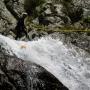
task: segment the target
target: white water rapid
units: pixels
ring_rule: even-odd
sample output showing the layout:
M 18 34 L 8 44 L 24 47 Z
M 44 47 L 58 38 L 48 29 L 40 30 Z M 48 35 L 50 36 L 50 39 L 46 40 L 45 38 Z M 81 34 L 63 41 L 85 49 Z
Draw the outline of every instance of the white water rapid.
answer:
M 48 71 L 51 73 L 59 80 L 65 85 L 70 89 L 68 90 L 90 90 L 90 58 L 89 54 L 85 51 L 70 44 L 71 45 L 67 45 L 63 44 L 63 42 L 56 39 L 56 40 L 49 37 L 45 38 L 38 39 L 37 41 L 27 41 L 29 42 L 19 41 L 13 40 L 7 37 L 0 35 L 0 46 L 7 50 L 11 55 L 14 54 L 18 57 L 24 60 L 27 60 L 35 63 L 38 64 L 43 67 Z

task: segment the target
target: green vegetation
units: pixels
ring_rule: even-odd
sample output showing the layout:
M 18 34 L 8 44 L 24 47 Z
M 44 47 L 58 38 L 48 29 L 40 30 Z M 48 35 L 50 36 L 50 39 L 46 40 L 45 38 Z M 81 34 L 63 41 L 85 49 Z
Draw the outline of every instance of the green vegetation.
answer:
M 90 32 L 90 30 L 88 29 L 77 29 L 74 27 L 68 27 L 70 26 L 61 28 L 55 27 L 56 28 L 51 28 L 47 26 L 36 24 L 30 23 L 29 27 L 30 29 L 31 31 L 31 29 L 34 30 L 38 31 L 39 32 L 43 31 L 48 33 L 61 32 Z M 28 30 L 28 31 L 29 31 L 30 30 Z
M 88 17 L 83 19 L 84 22 L 86 23 L 90 23 L 90 16 Z

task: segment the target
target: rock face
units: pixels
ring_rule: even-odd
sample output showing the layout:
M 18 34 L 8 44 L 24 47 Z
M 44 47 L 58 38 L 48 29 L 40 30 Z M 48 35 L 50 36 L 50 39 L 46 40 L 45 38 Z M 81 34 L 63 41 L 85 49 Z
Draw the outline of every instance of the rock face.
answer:
M 24 6 L 23 5 L 24 1 L 22 0 L 1 0 L 0 3 L 0 33 L 5 34 L 3 35 L 8 35 L 13 38 L 13 36 L 14 38 L 16 33 L 14 32 L 16 32 L 15 28 L 18 20 L 22 15 L 23 12 L 26 12 L 24 10 Z
M 68 90 L 68 88 L 66 87 L 56 79 L 53 75 L 48 72 L 43 68 L 40 66 L 30 62 L 26 62 L 21 60 L 21 59 L 14 57 L 16 56 L 11 56 L 5 54 L 5 52 L 4 54 L 0 48 L 0 90 Z
M 30 15 L 30 12 L 31 8 L 34 8 L 31 13 L 32 13 L 30 17 L 30 19 L 32 15 L 32 20 L 31 19 L 29 25 L 30 25 L 32 21 L 33 23 L 33 24 L 37 23 L 37 24 L 49 26 L 49 28 L 57 27 L 60 28 L 68 26 L 72 26 L 78 29 L 82 29 L 89 28 L 90 24 L 89 26 L 90 18 L 89 19 L 90 14 L 90 1 L 88 0 L 67 0 L 69 1 L 63 0 L 56 0 L 58 1 L 52 0 L 46 0 L 42 1 L 42 0 L 39 1 L 43 3 L 36 4 L 36 6 L 31 7 L 30 4 L 29 4 L 32 0 L 24 0 L 26 1 L 22 0 L 1 0 L 0 3 L 0 13 L 1 11 L 0 18 L 1 18 L 0 21 L 0 32 L 4 34 L 5 35 L 10 35 L 15 36 L 13 35 L 17 33 L 15 33 L 13 34 L 12 30 L 15 29 L 15 28 L 18 18 L 22 16 L 22 13 L 26 11 L 29 15 Z M 32 34 L 34 33 L 30 32 L 29 34 L 31 34 L 28 36 L 32 37 L 31 33 Z M 39 35 L 35 37 L 42 36 L 41 33 L 40 35 Z M 35 31 L 33 36 L 35 36 L 36 32 Z M 29 5 L 27 5 L 27 3 L 28 1 L 29 3 L 28 2 Z M 32 30 L 31 28 L 28 29 Z M 37 0 L 35 1 L 38 2 Z M 44 34 L 46 35 L 45 32 Z M 33 3 L 35 3 L 34 1 Z M 28 25 L 27 26 L 28 28 Z
M 69 15 L 70 20 L 71 18 L 71 23 L 75 23 L 79 21 L 82 21 L 78 23 L 82 24 L 80 25 L 83 26 L 84 28 L 88 27 L 86 28 L 90 28 L 89 25 L 90 21 L 89 23 L 89 19 L 90 13 L 89 15 L 90 11 L 90 1 L 88 0 L 71 0 L 65 1 L 67 0 L 62 0 L 62 3 L 64 7 L 63 11 L 65 12 L 68 17 Z M 76 25 L 76 27 L 77 27 L 77 26 Z M 79 29 L 80 29 L 80 28 L 79 27 Z
M 43 4 L 39 6 L 35 7 L 34 8 L 35 11 L 36 9 L 35 14 L 36 15 L 38 16 L 35 17 L 38 17 L 39 21 L 40 24 L 47 25 L 53 25 L 59 27 L 61 27 L 65 25 L 70 25 L 75 23 L 79 21 L 81 21 L 80 24 L 82 23 L 84 24 L 84 28 L 86 24 L 84 23 L 88 23 L 89 15 L 90 9 L 89 5 L 90 7 L 90 1 L 88 0 L 66 0 L 68 1 L 64 0 L 57 0 L 59 1 L 51 0 L 45 0 L 47 1 Z M 28 11 L 30 10 L 30 6 L 26 4 L 27 3 L 26 0 L 24 1 L 26 2 L 25 5 L 25 9 L 27 13 L 29 13 Z M 33 0 L 27 0 L 29 2 Z M 39 14 L 39 16 L 37 15 Z
M 60 27 L 66 24 L 70 24 L 70 20 L 68 16 L 65 15 L 62 11 L 63 6 L 62 5 L 59 1 L 59 3 L 55 2 L 53 2 L 53 0 L 52 1 L 48 0 L 50 1 L 44 0 L 46 2 L 44 2 L 38 6 L 38 5 L 33 7 L 34 12 L 31 12 L 31 13 L 33 16 L 31 17 L 36 16 L 33 18 L 37 17 L 39 21 L 39 24 L 46 25 L 54 25 L 54 27 L 57 27 L 55 26 Z M 33 5 L 28 5 L 27 4 L 28 1 L 28 4 L 30 4 L 30 2 L 34 3 L 33 2 L 32 0 L 25 0 L 25 5 L 24 6 L 27 13 L 30 14 L 29 10 L 30 11 L 32 8 L 32 7 L 30 8 L 30 6 L 31 6 Z M 42 0 L 38 0 L 40 1 Z
M 24 3 L 23 0 L 4 0 L 5 5 L 8 10 L 14 17 L 14 18 L 18 19 L 22 14 L 24 11 L 25 13 L 23 3 Z
M 6 35 L 6 31 L 8 34 L 11 28 L 12 30 L 15 26 L 16 22 L 16 20 L 13 16 L 7 9 L 5 5 L 2 1 L 3 0 L 0 0 L 0 33 L 4 33 L 4 31 Z
M 16 24 L 16 18 L 18 21 L 18 19 L 22 14 L 22 13 L 26 11 L 29 15 L 31 8 L 34 8 L 34 10 L 32 10 L 33 16 L 37 17 L 38 19 L 38 23 L 45 25 L 49 25 L 54 27 L 63 27 L 67 25 L 70 25 L 79 21 L 82 21 L 78 23 L 80 24 L 78 25 L 82 25 L 80 26 L 87 28 L 85 27 L 89 27 L 89 23 L 90 9 L 90 1 L 88 0 L 67 0 L 69 1 L 63 0 L 57 0 L 59 1 L 51 0 L 45 0 L 45 3 L 44 1 L 42 5 L 40 2 L 40 6 L 38 3 L 35 8 L 34 4 L 33 7 L 29 7 L 31 6 L 26 4 L 29 4 L 32 0 L 13 0 L 15 1 L 11 0 L 1 0 L 0 3 L 0 12 L 1 12 L 0 16 L 1 20 L 0 24 L 2 25 L 0 25 L 1 29 L 0 32 L 6 30 L 6 28 L 9 30 L 13 28 L 15 28 Z M 36 4 L 37 2 L 37 0 L 36 0 Z M 41 0 L 40 0 L 41 2 L 43 1 Z M 27 3 L 28 1 L 29 3 Z M 36 20 L 35 18 L 34 20 Z

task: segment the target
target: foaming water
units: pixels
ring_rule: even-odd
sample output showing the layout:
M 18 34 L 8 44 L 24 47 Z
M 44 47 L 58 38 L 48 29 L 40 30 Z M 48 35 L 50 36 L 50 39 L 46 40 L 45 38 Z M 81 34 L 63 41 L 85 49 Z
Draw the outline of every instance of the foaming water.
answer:
M 76 47 L 72 45 L 64 45 L 63 42 L 56 39 L 56 40 L 49 37 L 39 39 L 36 41 L 30 41 L 26 42 L 22 41 L 16 41 L 8 38 L 4 36 L 0 35 L 0 46 L 1 46 L 7 50 L 11 55 L 14 54 L 18 57 L 24 60 L 27 60 L 35 63 L 38 64 L 43 67 L 50 72 L 55 76 L 65 85 L 71 90 L 90 90 L 90 78 L 87 79 L 87 74 L 90 75 L 90 67 L 89 65 L 90 61 L 90 57 L 88 53 L 83 50 Z

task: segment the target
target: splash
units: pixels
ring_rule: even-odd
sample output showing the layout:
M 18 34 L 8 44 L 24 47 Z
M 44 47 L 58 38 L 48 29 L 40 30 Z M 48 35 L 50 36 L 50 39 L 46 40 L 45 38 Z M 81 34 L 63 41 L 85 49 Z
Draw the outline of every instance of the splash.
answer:
M 43 38 L 39 39 L 36 41 L 30 41 L 26 42 L 22 41 L 16 41 L 4 36 L 0 35 L 0 46 L 4 48 L 7 51 L 9 51 L 9 54 L 13 55 L 14 54 L 18 57 L 24 60 L 27 60 L 35 63 L 38 64 L 43 67 L 48 71 L 54 75 L 59 80 L 65 85 L 70 89 L 68 90 L 90 90 L 90 58 L 89 54 L 85 51 L 81 49 L 70 44 L 71 45 L 66 45 L 62 43 L 64 42 L 57 40 L 59 39 L 53 39 L 50 37 Z

